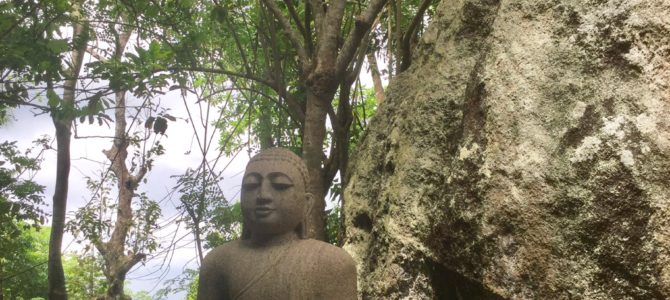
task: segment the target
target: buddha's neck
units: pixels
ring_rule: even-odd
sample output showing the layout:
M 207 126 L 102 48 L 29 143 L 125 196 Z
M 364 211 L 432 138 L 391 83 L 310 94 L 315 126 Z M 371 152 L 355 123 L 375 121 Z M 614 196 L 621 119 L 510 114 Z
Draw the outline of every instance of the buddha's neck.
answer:
M 252 233 L 249 242 L 251 246 L 256 247 L 266 247 L 279 246 L 298 240 L 299 238 L 297 233 L 293 231 L 282 234 L 276 235 L 267 235 Z

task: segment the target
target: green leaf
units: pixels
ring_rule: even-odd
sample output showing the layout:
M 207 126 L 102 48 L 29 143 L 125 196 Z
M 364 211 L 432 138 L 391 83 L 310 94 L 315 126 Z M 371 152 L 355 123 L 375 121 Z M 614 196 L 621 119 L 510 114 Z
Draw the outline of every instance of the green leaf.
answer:
M 48 106 L 52 108 L 54 108 L 58 107 L 62 100 L 52 89 L 48 89 L 47 92 Z
M 54 53 L 59 53 L 64 52 L 68 50 L 68 44 L 66 40 L 49 40 L 46 47 Z
M 158 58 L 160 55 L 161 48 L 160 43 L 154 40 L 153 42 L 152 40 L 149 46 L 149 53 L 152 58 Z

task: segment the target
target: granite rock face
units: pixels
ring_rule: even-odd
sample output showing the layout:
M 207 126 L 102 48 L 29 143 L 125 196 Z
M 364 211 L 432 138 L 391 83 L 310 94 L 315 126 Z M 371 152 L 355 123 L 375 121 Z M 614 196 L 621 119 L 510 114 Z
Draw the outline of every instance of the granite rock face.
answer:
M 412 67 L 391 82 L 387 99 L 376 115 L 350 164 L 349 183 L 345 191 L 346 248 L 359 266 L 359 289 L 364 299 L 398 298 L 483 299 L 670 299 L 670 1 L 560 0 L 541 1 L 519 0 L 442 0 L 436 15 L 419 46 Z

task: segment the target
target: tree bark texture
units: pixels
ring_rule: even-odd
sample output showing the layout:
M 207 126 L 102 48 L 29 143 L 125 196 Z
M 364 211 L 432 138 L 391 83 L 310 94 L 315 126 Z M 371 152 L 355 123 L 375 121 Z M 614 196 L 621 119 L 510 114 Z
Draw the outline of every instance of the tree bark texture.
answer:
M 441 2 L 432 23 L 418 46 L 409 69 L 396 77 L 388 88 L 386 101 L 381 105 L 357 151 L 352 154 L 345 193 L 346 237 L 345 247 L 358 263 L 359 289 L 364 299 L 502 299 L 666 299 L 670 297 L 670 126 L 670 3 L 663 1 L 597 1 L 457 0 Z
M 125 299 L 124 290 L 124 283 L 126 275 L 134 265 L 144 259 L 145 254 L 126 249 L 128 234 L 133 224 L 133 218 L 132 201 L 135 196 L 135 192 L 139 184 L 148 170 L 143 162 L 136 174 L 131 174 L 126 165 L 129 142 L 126 133 L 126 112 L 125 91 L 116 93 L 115 126 L 115 136 L 113 145 L 110 150 L 103 151 L 111 163 L 111 169 L 117 179 L 118 197 L 118 203 L 115 223 L 110 239 L 104 243 L 100 243 L 96 245 L 105 260 L 105 266 L 104 273 L 106 277 L 108 286 L 107 293 L 107 299 Z
M 376 105 L 378 105 L 384 102 L 385 94 L 380 72 L 378 67 L 377 60 L 374 53 L 367 54 L 367 59 L 369 66 L 375 92 Z
M 318 96 L 308 92 L 307 98 L 306 113 L 303 141 L 303 160 L 305 161 L 309 174 L 309 192 L 314 195 L 314 200 L 308 226 L 310 237 L 321 240 L 325 240 L 325 220 L 323 214 L 325 207 L 325 196 L 329 185 L 324 185 L 324 170 L 322 166 L 325 158 L 323 149 L 326 132 L 326 126 L 325 121 L 327 116 L 327 112 L 330 102 Z
M 65 223 L 69 183 L 70 160 L 71 127 L 74 116 L 72 113 L 76 96 L 75 92 L 77 81 L 82 65 L 86 43 L 81 43 L 80 47 L 71 50 L 71 67 L 67 72 L 69 77 L 65 81 L 63 87 L 63 96 L 59 107 L 52 107 L 51 115 L 56 131 L 57 153 L 56 179 L 52 207 L 52 221 L 50 237 L 47 270 L 49 299 L 56 300 L 67 299 L 67 294 L 61 252 Z M 83 20 L 78 20 L 81 16 L 79 11 L 81 3 L 74 1 L 72 5 L 72 17 L 77 21 L 73 23 L 73 39 L 78 38 L 84 31 Z M 54 92 L 50 86 L 51 92 Z
M 54 119 L 54 123 L 56 130 L 57 152 L 57 160 L 56 181 L 53 199 L 52 220 L 49 245 L 48 267 L 49 299 L 67 299 L 67 295 L 65 285 L 65 280 L 61 256 L 61 251 L 65 220 L 69 182 L 70 160 L 71 120 L 62 120 Z
M 115 95 L 115 124 L 113 145 L 110 150 L 102 150 L 111 163 L 110 168 L 117 180 L 118 202 L 116 216 L 112 233 L 108 241 L 94 241 L 96 247 L 103 257 L 105 266 L 103 272 L 107 281 L 106 299 L 126 299 L 124 292 L 125 277 L 133 266 L 145 258 L 145 253 L 136 253 L 130 249 L 125 249 L 128 235 L 133 226 L 133 215 L 132 202 L 139 184 L 146 174 L 147 170 L 144 159 L 141 163 L 136 174 L 132 174 L 126 164 L 129 142 L 127 134 L 126 107 L 126 91 L 117 91 Z M 132 31 L 124 31 L 118 38 L 115 51 L 115 58 L 120 59 L 124 51 Z

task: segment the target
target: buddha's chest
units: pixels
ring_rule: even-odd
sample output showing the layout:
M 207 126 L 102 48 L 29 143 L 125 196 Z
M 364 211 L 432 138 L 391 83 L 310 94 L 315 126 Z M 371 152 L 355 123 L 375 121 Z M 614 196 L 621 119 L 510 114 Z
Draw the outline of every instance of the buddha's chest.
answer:
M 283 253 L 278 251 L 265 253 L 255 253 L 251 252 L 240 255 L 233 261 L 229 262 L 227 274 L 233 274 L 226 279 L 226 286 L 230 299 L 312 299 L 318 297 L 318 292 L 312 276 L 314 270 L 319 267 L 312 262 L 293 253 Z

